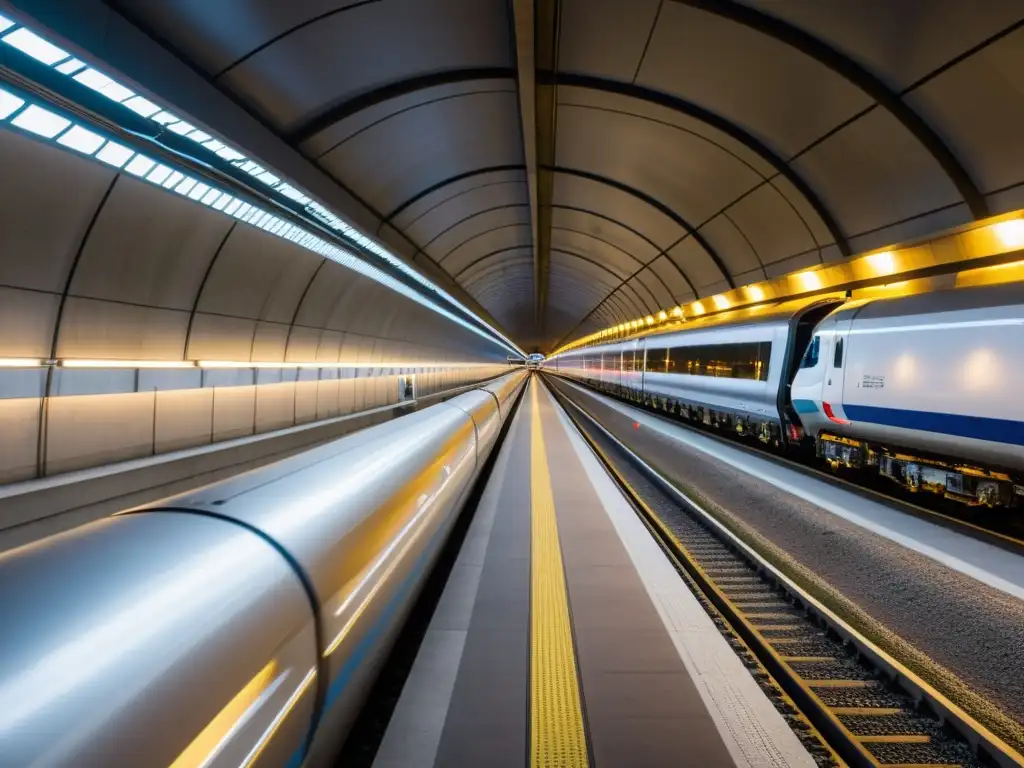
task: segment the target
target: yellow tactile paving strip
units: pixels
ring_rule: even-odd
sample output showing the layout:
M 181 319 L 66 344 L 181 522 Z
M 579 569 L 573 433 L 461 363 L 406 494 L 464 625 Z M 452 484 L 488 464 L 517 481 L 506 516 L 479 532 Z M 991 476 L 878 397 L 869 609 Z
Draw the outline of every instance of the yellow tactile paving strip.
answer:
M 531 608 L 530 760 L 531 768 L 586 768 L 589 764 L 572 630 L 554 502 L 541 423 L 538 393 L 539 383 L 535 380 L 530 384 L 532 413 L 531 428 Z

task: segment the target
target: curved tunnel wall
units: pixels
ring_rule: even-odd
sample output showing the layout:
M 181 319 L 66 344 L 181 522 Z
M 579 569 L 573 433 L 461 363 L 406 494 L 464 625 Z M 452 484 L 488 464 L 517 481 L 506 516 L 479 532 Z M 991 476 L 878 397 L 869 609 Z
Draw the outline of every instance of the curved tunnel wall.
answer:
M 160 361 L 215 360 L 271 366 L 221 369 L 132 368 L 0 368 L 0 416 L 6 431 L 0 455 L 0 481 L 12 481 L 236 437 L 395 402 L 399 398 L 397 375 L 414 373 L 420 395 L 493 375 L 504 360 L 503 351 L 453 322 L 343 266 L 208 207 L 92 161 L 10 132 L 0 132 L 0 323 L 0 358 Z M 361 368 L 273 368 L 275 362 L 359 363 Z

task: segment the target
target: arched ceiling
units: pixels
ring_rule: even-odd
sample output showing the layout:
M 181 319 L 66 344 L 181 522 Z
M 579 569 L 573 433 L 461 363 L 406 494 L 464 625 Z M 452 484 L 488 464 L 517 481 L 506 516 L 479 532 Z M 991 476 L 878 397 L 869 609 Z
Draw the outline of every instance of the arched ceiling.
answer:
M 1024 6 L 1017 0 L 924 0 L 902 3 L 867 3 L 862 0 L 354 0 L 177 0 L 107 0 L 106 5 L 169 49 L 318 166 L 378 217 L 377 234 L 428 271 L 448 273 L 519 343 L 547 349 L 562 341 L 698 297 L 1024 206 L 1024 107 L 1018 75 L 1024 65 Z

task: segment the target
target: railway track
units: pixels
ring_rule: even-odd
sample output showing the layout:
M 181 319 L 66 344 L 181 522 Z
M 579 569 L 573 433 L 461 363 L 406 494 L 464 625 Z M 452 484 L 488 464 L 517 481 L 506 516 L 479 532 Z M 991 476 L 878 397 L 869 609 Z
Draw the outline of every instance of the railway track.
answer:
M 979 510 L 926 493 L 911 494 L 890 481 L 857 474 L 850 469 L 824 470 L 811 458 L 780 454 L 731 434 L 682 419 L 654 403 L 643 400 L 620 397 L 584 382 L 559 376 L 559 378 L 597 394 L 642 410 L 665 421 L 756 456 L 821 479 L 840 484 L 852 491 L 896 505 L 901 511 L 988 541 L 1008 549 L 1024 552 L 1024 513 L 1018 508 L 1011 510 Z
M 723 627 L 756 662 L 766 687 L 782 691 L 773 697 L 784 711 L 792 705 L 813 730 L 801 735 L 806 742 L 820 737 L 825 749 L 810 749 L 820 764 L 900 768 L 1004 766 L 1024 765 L 1023 756 L 896 660 L 883 652 L 781 573 L 680 490 L 667 481 L 563 393 L 552 389 L 570 419 L 636 508 L 640 516 L 674 564 Z M 657 513 L 652 505 L 679 510 L 670 516 Z

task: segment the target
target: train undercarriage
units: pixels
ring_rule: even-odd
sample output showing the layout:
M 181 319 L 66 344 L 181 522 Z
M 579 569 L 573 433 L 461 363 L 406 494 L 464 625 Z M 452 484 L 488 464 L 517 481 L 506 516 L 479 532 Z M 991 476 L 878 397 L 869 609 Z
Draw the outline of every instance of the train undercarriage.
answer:
M 1019 506 L 1024 500 L 1024 481 L 1007 473 L 931 457 L 926 457 L 846 437 L 823 433 L 818 436 L 815 454 L 834 469 L 841 467 L 873 472 L 898 484 L 911 492 L 933 493 L 969 506 L 1002 507 Z
M 841 467 L 877 475 L 896 483 L 912 493 L 930 493 L 972 507 L 1002 508 L 1024 506 L 1024 479 L 1003 471 L 987 469 L 933 457 L 929 457 L 823 432 L 808 450 L 834 470 Z M 800 444 L 812 445 L 800 426 L 787 422 L 785 441 L 779 424 L 771 421 L 757 421 L 734 414 L 685 403 L 672 398 L 625 387 L 593 382 L 592 386 L 625 400 L 696 423 L 742 437 L 755 439 L 777 451 Z

